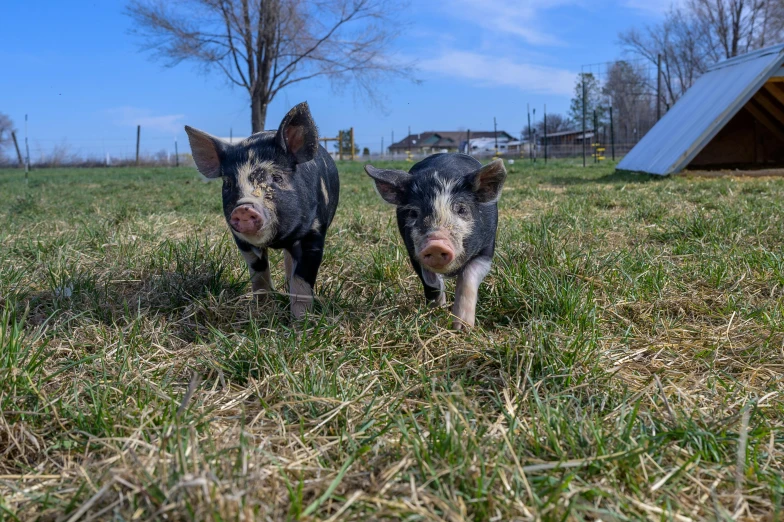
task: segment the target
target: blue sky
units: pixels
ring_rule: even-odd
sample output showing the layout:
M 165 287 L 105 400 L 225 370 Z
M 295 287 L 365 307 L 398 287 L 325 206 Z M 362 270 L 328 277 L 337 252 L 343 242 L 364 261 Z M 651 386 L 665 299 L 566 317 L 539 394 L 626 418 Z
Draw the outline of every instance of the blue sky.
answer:
M 541 112 L 545 103 L 549 112 L 566 112 L 581 65 L 612 60 L 622 55 L 618 42 L 619 31 L 657 21 L 672 0 L 450 0 L 438 2 L 412 0 L 404 16 L 408 23 L 396 44 L 395 54 L 416 62 L 419 85 L 403 78 L 377 86 L 386 109 L 370 105 L 349 87 L 336 92 L 327 82 L 316 80 L 295 85 L 275 98 L 268 112 L 267 128 L 275 128 L 290 106 L 307 99 L 322 135 L 335 135 L 339 129 L 354 126 L 358 145 L 378 151 L 382 137 L 387 147 L 393 131 L 397 141 L 406 134 L 409 124 L 413 132 L 460 129 L 491 130 L 495 115 L 500 129 L 519 134 L 525 122 L 527 103 Z M 188 124 L 221 136 L 246 136 L 251 132 L 247 92 L 230 86 L 219 74 L 204 75 L 192 64 L 166 68 L 138 50 L 138 41 L 128 34 L 130 21 L 123 13 L 124 2 L 109 0 L 99 2 L 40 0 L 36 2 L 4 2 L 0 10 L 0 32 L 5 43 L 0 49 L 0 111 L 9 115 L 23 135 L 25 114 L 29 114 L 31 156 L 63 144 L 73 152 L 100 156 L 106 151 L 114 155 L 133 155 L 136 124 L 142 124 L 142 148 L 149 153 L 172 148 L 176 137 L 182 151 L 188 148 L 182 125 Z

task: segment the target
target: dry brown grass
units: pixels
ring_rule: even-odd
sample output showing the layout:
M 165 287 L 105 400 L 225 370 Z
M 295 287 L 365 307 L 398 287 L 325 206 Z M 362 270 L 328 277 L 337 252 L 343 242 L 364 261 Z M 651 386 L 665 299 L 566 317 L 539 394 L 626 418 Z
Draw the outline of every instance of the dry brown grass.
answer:
M 0 511 L 11 520 L 479 520 L 774 519 L 784 496 L 784 266 L 783 181 L 684 178 L 656 181 L 560 163 L 546 168 L 517 163 L 503 197 L 498 257 L 480 297 L 478 329 L 464 336 L 448 330 L 448 313 L 426 308 L 388 212 L 354 165 L 342 165 L 342 205 L 330 236 L 319 288 L 319 308 L 305 324 L 291 323 L 283 295 L 261 306 L 248 295 L 247 276 L 221 222 L 215 185 L 196 183 L 193 171 L 59 171 L 34 173 L 29 188 L 14 175 L 2 178 L 0 278 Z M 56 216 L 46 227 L 36 218 L 43 212 Z

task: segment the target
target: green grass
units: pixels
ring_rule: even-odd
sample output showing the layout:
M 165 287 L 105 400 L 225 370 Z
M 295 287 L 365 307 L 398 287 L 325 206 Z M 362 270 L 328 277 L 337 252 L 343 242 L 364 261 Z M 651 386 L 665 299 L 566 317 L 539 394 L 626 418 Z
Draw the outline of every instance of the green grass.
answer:
M 317 291 L 317 310 L 303 325 L 291 321 L 283 294 L 264 306 L 252 301 L 246 270 L 222 219 L 219 184 L 205 182 L 191 169 L 33 170 L 28 184 L 20 171 L 0 170 L 0 519 L 18 520 L 163 520 L 687 520 L 759 519 L 782 509 L 784 486 L 784 180 L 680 177 L 657 179 L 613 172 L 613 165 L 581 167 L 569 162 L 531 165 L 520 160 L 512 166 L 500 205 L 501 215 L 495 266 L 481 289 L 476 329 L 464 335 L 449 331 L 449 311 L 428 309 L 395 227 L 392 209 L 381 202 L 358 164 L 341 163 L 341 205 L 329 235 Z M 273 254 L 273 280 L 282 289 L 282 255 Z

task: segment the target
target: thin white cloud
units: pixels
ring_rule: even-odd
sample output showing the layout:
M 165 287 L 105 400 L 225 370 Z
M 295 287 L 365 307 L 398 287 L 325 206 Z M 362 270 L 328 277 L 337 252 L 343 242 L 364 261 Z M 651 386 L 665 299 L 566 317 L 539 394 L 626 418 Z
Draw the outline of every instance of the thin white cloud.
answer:
M 660 15 L 665 13 L 670 10 L 673 6 L 677 7 L 683 4 L 683 0 L 623 0 L 622 5 L 629 8 L 645 12 L 651 14 Z
M 504 34 L 520 38 L 530 44 L 537 45 L 563 45 L 562 41 L 549 29 L 545 26 L 541 16 L 545 11 L 564 6 L 584 4 L 586 0 L 550 0 L 543 2 L 539 0 L 519 0 L 515 1 L 503 0 L 454 0 L 443 4 L 448 15 L 472 22 L 492 34 Z
M 181 114 L 163 115 L 154 115 L 152 111 L 146 109 L 128 106 L 124 106 L 110 109 L 107 112 L 114 117 L 114 123 L 123 126 L 135 126 L 140 125 L 146 129 L 168 133 L 175 134 L 183 130 L 183 120 L 185 115 Z
M 474 80 L 481 86 L 501 86 L 514 87 L 522 91 L 568 96 L 572 94 L 576 73 L 567 70 L 513 61 L 509 58 L 467 51 L 446 51 L 440 56 L 419 61 L 418 65 L 421 70 L 427 71 L 450 77 Z

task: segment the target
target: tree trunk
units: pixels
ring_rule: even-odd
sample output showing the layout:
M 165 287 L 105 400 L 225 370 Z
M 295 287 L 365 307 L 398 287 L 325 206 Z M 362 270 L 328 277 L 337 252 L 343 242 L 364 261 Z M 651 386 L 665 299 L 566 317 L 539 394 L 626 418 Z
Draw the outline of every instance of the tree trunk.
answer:
M 265 130 L 265 124 L 268 102 L 264 100 L 262 96 L 258 94 L 251 94 L 251 109 L 252 131 L 254 134 Z

